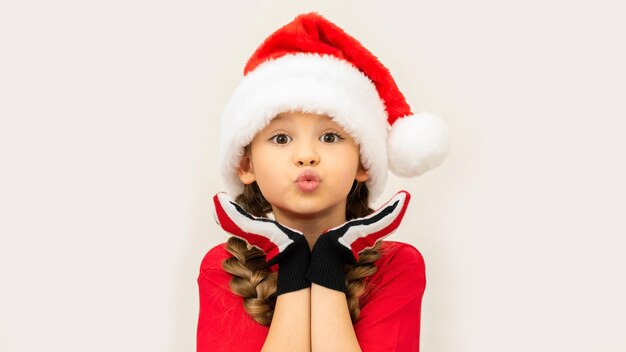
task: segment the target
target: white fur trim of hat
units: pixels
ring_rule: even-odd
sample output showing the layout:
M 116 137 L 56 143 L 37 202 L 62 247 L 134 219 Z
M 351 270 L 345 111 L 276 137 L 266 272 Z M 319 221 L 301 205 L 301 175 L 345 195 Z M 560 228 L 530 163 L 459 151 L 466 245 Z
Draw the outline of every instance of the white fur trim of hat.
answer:
M 244 71 L 244 76 L 227 103 L 222 113 L 218 163 L 227 192 L 234 196 L 243 192 L 243 185 L 236 174 L 246 145 L 280 112 L 295 111 L 327 115 L 344 128 L 360 146 L 361 161 L 370 176 L 366 183 L 372 201 L 382 193 L 386 182 L 388 169 L 398 176 L 407 177 L 418 176 L 440 165 L 448 154 L 450 146 L 448 125 L 444 120 L 428 112 L 413 114 L 387 69 L 366 49 L 357 41 L 331 22 L 314 12 L 301 15 L 269 36 L 249 60 Z

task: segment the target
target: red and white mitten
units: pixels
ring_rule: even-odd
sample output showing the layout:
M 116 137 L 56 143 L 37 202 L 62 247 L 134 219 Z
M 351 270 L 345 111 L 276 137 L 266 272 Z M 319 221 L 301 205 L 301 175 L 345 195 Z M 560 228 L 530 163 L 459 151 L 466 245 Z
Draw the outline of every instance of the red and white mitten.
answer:
M 366 249 L 374 247 L 377 242 L 392 234 L 398 227 L 406 211 L 411 195 L 405 191 L 400 191 L 386 203 L 374 212 L 364 217 L 351 220 L 342 225 L 325 231 L 318 239 L 313 247 L 310 264 L 306 276 L 311 282 L 331 289 L 346 292 L 344 264 L 355 264 L 358 260 L 360 253 Z
M 282 294 L 310 287 L 310 282 L 305 275 L 310 259 L 311 251 L 305 237 L 301 232 L 287 227 L 271 219 L 256 217 L 248 213 L 223 191 L 213 196 L 214 204 L 214 215 L 217 222 L 224 230 L 232 235 L 245 241 L 250 249 L 252 245 L 265 253 L 268 265 L 279 264 L 276 296 Z

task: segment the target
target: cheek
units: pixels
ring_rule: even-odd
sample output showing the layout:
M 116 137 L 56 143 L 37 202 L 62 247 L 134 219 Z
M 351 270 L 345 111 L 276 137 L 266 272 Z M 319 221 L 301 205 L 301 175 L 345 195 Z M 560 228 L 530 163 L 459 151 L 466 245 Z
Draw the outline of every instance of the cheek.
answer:
M 272 198 L 275 193 L 280 193 L 280 187 L 284 187 L 287 177 L 286 177 L 283 157 L 276 153 L 262 148 L 257 148 L 258 153 L 253 155 L 252 161 L 256 180 L 261 191 L 268 200 Z
M 274 204 L 276 200 L 276 196 L 282 193 L 281 189 L 283 189 L 283 183 L 279 174 L 277 167 L 268 167 L 266 163 L 262 166 L 256 167 L 255 171 L 256 181 L 259 187 L 261 192 L 268 202 Z
M 351 180 L 350 181 L 354 180 L 359 164 L 359 156 L 358 151 L 351 149 L 346 149 L 335 151 L 327 155 L 327 161 L 329 165 L 332 169 L 334 174 L 335 174 L 341 179 Z
M 279 167 L 273 164 L 263 166 L 256 174 L 257 182 L 260 187 L 268 189 L 277 187 L 284 184 L 287 178 L 284 172 L 281 172 Z

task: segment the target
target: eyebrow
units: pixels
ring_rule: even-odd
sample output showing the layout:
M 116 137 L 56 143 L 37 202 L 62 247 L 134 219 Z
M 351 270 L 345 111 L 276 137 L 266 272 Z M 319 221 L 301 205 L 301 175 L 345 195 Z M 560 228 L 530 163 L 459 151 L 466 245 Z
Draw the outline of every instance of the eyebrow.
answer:
M 293 121 L 285 119 L 278 117 L 275 118 L 268 122 L 267 127 L 274 125 L 284 126 L 287 127 L 291 127 L 294 123 Z M 280 127 L 276 127 L 274 128 L 278 128 Z
M 285 120 L 284 115 L 280 115 L 276 116 L 272 119 L 270 120 L 273 121 L 283 121 Z

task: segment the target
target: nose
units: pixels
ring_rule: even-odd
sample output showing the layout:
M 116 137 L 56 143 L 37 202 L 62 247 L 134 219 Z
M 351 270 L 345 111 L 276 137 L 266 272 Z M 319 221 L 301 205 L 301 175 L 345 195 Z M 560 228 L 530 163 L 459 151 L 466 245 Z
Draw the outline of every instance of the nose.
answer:
M 319 155 L 310 143 L 303 142 L 298 144 L 298 147 L 294 155 L 294 163 L 298 166 L 316 166 L 319 162 Z

